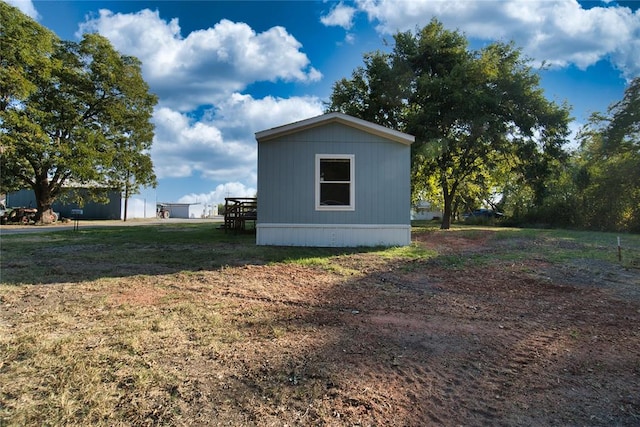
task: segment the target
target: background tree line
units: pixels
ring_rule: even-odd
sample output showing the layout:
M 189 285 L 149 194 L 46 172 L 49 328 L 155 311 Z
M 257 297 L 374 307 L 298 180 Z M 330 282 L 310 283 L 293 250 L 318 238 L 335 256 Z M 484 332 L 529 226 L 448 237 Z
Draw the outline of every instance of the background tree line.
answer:
M 412 196 L 415 202 L 426 200 L 443 210 L 442 228 L 447 228 L 464 213 L 487 204 L 504 213 L 510 225 L 536 225 L 640 232 L 640 78 L 633 79 L 621 100 L 602 113 L 594 114 L 579 135 L 580 146 L 572 151 L 567 149 L 571 108 L 548 101 L 540 87 L 540 76 L 514 44 L 497 42 L 472 51 L 465 36 L 457 31 L 449 31 L 436 18 L 422 29 L 394 34 L 392 50 L 368 53 L 351 77 L 335 82 L 327 110 L 342 112 L 417 136 L 412 148 Z M 61 41 L 51 32 L 4 2 L 0 4 L 0 193 L 32 187 L 44 222 L 53 202 L 74 187 L 84 186 L 94 190 L 90 197 L 97 198 L 100 190 L 120 190 L 126 200 L 142 186 L 157 184 L 149 152 L 153 138 L 152 112 L 157 100 L 142 77 L 140 60 L 118 53 L 104 36 L 86 33 L 80 42 Z
M 154 133 L 150 120 L 157 100 L 142 77 L 140 60 L 118 53 L 107 39 L 97 34 L 85 34 L 80 42 L 62 41 L 50 31 L 8 4 L 0 1 L 0 64 L 0 193 L 29 187 L 34 191 L 41 223 L 51 219 L 51 205 L 55 200 L 72 192 L 70 188 L 86 187 L 92 191 L 88 196 L 99 201 L 101 193 L 114 189 L 122 191 L 125 200 L 142 186 L 155 185 L 156 181 L 149 152 Z
M 471 50 L 464 34 L 446 29 L 435 19 L 422 29 L 394 34 L 391 52 L 376 51 L 365 55 L 361 65 L 350 76 L 335 83 L 327 110 L 342 112 L 415 135 L 416 141 L 412 147 L 412 195 L 414 202 L 426 200 L 443 210 L 442 228 L 448 228 L 462 213 L 486 205 L 503 212 L 509 224 L 640 231 L 640 159 L 638 138 L 640 126 L 640 79 L 634 79 L 622 100 L 612 106 L 606 114 L 594 115 L 589 124 L 580 134 L 581 148 L 572 152 L 566 148 L 569 140 L 570 107 L 547 101 L 540 86 L 540 77 L 527 58 L 511 43 L 494 42 L 479 50 Z
M 581 131 L 579 135 L 580 147 L 570 157 L 566 167 L 558 178 L 549 183 L 549 195 L 540 207 L 532 210 L 532 214 L 540 216 L 545 222 L 564 227 L 575 227 L 602 230 L 640 232 L 640 78 L 636 77 L 630 83 L 624 93 L 623 99 L 611 105 L 606 112 L 593 114 L 589 122 Z

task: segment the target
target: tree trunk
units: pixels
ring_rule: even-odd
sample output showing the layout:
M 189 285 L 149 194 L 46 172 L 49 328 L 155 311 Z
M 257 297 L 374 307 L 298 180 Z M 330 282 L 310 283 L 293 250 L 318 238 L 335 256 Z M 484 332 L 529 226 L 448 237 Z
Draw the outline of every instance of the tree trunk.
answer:
M 52 209 L 53 199 L 48 179 L 45 178 L 37 181 L 33 188 L 36 200 L 38 212 L 37 217 L 40 224 L 52 224 L 56 219 Z
M 450 229 L 451 224 L 452 210 L 452 203 L 453 197 L 449 196 L 450 195 L 445 195 L 444 200 L 444 208 L 442 221 L 441 225 L 441 229 L 446 230 Z
M 444 206 L 443 217 L 441 225 L 441 229 L 446 230 L 450 229 L 453 212 L 453 204 L 455 193 L 458 183 L 454 182 L 449 188 L 448 182 L 443 178 L 442 185 Z

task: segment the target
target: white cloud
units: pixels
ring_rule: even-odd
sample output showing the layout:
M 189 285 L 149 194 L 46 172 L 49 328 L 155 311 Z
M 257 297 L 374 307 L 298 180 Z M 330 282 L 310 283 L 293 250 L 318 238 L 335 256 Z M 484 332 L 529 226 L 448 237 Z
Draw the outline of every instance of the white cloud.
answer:
M 195 121 L 186 114 L 164 107 L 157 108 L 154 114 L 155 136 L 151 153 L 158 178 L 174 178 L 198 175 L 204 179 L 215 181 L 239 180 L 250 185 L 256 185 L 257 149 L 254 132 L 322 114 L 322 101 L 313 97 L 283 99 L 270 97 L 255 99 L 249 95 L 234 93 L 225 101 L 218 104 L 215 109 L 208 112 L 199 120 Z
M 106 36 L 120 52 L 138 57 L 143 62 L 143 74 L 152 91 L 159 95 L 159 104 L 154 113 L 155 135 L 151 153 L 158 179 L 194 177 L 217 186 L 210 193 L 190 194 L 180 198 L 180 202 L 220 203 L 229 194 L 236 196 L 254 196 L 257 177 L 257 149 L 254 132 L 321 114 L 323 110 L 322 102 L 314 97 L 295 97 L 287 99 L 268 97 L 257 99 L 239 92 L 256 81 L 288 81 L 305 83 L 318 80 L 323 76 L 310 63 L 299 42 L 282 27 L 276 26 L 258 34 L 246 24 L 222 20 L 210 28 L 192 32 L 183 37 L 178 20 L 163 21 L 157 11 L 144 10 L 130 15 L 101 10 L 98 15 L 81 24 L 78 36 L 83 32 L 94 31 Z
M 156 127 L 154 141 L 151 152 L 156 174 L 160 178 L 171 178 L 186 177 L 198 174 L 209 179 L 216 179 L 223 180 L 241 176 L 246 179 L 251 178 L 251 171 L 255 162 L 254 147 L 245 143 L 224 140 L 221 132 L 215 125 L 202 121 L 193 121 L 187 115 L 161 106 L 154 114 L 153 121 Z
M 609 59 L 628 79 L 640 74 L 640 10 L 632 11 L 621 2 L 621 6 L 597 7 L 585 9 L 575 0 L 526 1 L 522 0 L 480 1 L 456 0 L 445 1 L 417 0 L 399 2 L 394 0 L 360 0 L 355 3 L 359 10 L 367 14 L 369 19 L 378 23 L 378 31 L 387 34 L 414 29 L 426 25 L 434 16 L 448 28 L 461 30 L 468 37 L 489 40 L 515 41 L 516 45 L 522 47 L 525 53 L 536 60 L 559 66 L 573 64 L 584 69 L 603 59 Z
M 248 24 L 222 20 L 210 28 L 192 32 L 185 37 L 182 36 L 178 20 L 174 19 L 168 22 L 160 18 L 159 13 L 146 9 L 139 12 L 130 14 L 114 13 L 108 10 L 100 10 L 99 15 L 81 24 L 78 34 L 95 31 L 107 37 L 120 52 L 138 57 L 143 62 L 143 73 L 153 92 L 159 95 L 160 104 L 180 111 L 190 111 L 201 105 L 212 105 L 223 96 L 243 89 L 257 81 L 285 81 L 312 82 L 321 79 L 322 74 L 310 65 L 308 57 L 301 51 L 302 45 L 282 27 L 277 26 L 257 34 Z
M 31 0 L 4 0 L 10 5 L 18 8 L 21 12 L 35 20 L 39 20 L 40 16 L 36 9 Z
M 178 203 L 195 203 L 212 204 L 216 205 L 224 202 L 225 197 L 255 197 L 256 193 L 256 189 L 239 182 L 228 182 L 228 183 L 217 185 L 215 189 L 207 193 L 191 193 L 179 198 Z
M 218 104 L 215 115 L 215 124 L 230 137 L 237 139 L 249 137 L 253 140 L 255 132 L 323 114 L 323 105 L 320 99 L 313 97 L 303 97 L 279 98 L 268 96 L 261 99 L 255 99 L 250 95 L 235 93 L 226 100 Z
M 328 14 L 321 17 L 321 22 L 326 26 L 338 26 L 343 28 L 347 30 L 351 29 L 353 25 L 353 19 L 356 9 L 352 7 L 344 5 L 344 3 L 340 2 L 333 7 Z

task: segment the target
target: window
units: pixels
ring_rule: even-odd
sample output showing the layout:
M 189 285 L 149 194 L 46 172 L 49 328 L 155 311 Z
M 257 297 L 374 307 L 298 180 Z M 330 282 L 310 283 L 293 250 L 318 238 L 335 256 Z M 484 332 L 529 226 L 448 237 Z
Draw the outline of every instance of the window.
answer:
M 341 155 L 333 154 L 331 155 L 316 155 L 316 210 L 354 210 L 354 155 Z

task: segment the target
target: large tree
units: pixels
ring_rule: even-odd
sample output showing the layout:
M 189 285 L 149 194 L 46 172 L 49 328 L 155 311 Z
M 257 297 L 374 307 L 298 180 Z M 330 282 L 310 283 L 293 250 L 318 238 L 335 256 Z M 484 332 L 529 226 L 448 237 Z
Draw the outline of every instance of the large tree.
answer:
M 442 198 L 443 214 L 442 228 L 449 229 L 454 209 L 454 203 L 462 188 L 471 181 L 486 177 L 496 170 L 503 176 L 506 168 L 529 184 L 537 201 L 543 198 L 545 180 L 565 155 L 562 147 L 568 134 L 569 111 L 567 107 L 547 101 L 539 85 L 539 77 L 513 44 L 493 43 L 477 51 L 470 50 L 467 39 L 459 32 L 446 30 L 441 23 L 434 19 L 420 31 L 394 34 L 395 43 L 391 53 L 385 54 L 379 52 L 365 57 L 365 65 L 354 72 L 351 80 L 343 79 L 334 85 L 329 110 L 342 111 L 385 125 L 392 125 L 417 137 L 412 149 L 412 182 L 414 195 L 428 192 L 435 177 Z M 359 105 L 362 111 L 376 114 L 359 114 Z
M 22 83 L 3 88 L 4 109 L 0 112 L 2 135 L 0 164 L 2 171 L 0 181 L 2 189 L 12 189 L 17 187 L 33 189 L 42 221 L 46 222 L 50 217 L 51 205 L 70 184 L 98 189 L 137 190 L 138 185 L 155 185 L 155 176 L 148 151 L 153 137 L 153 126 L 150 121 L 156 99 L 141 76 L 140 62 L 135 58 L 119 54 L 103 36 L 87 33 L 79 43 L 58 40 L 28 18 L 23 16 L 19 19 L 30 25 L 31 31 L 21 32 L 14 20 L 3 26 L 2 41 L 3 48 L 13 39 L 21 37 L 34 38 L 33 43 L 25 42 L 11 48 L 16 51 L 11 57 L 11 66 L 22 79 Z M 16 10 L 1 2 L 2 13 L 16 15 Z M 46 72 L 36 72 L 31 63 L 40 64 Z M 45 49 L 47 39 L 41 33 L 51 38 L 51 48 Z M 32 49 L 34 44 L 43 48 Z

